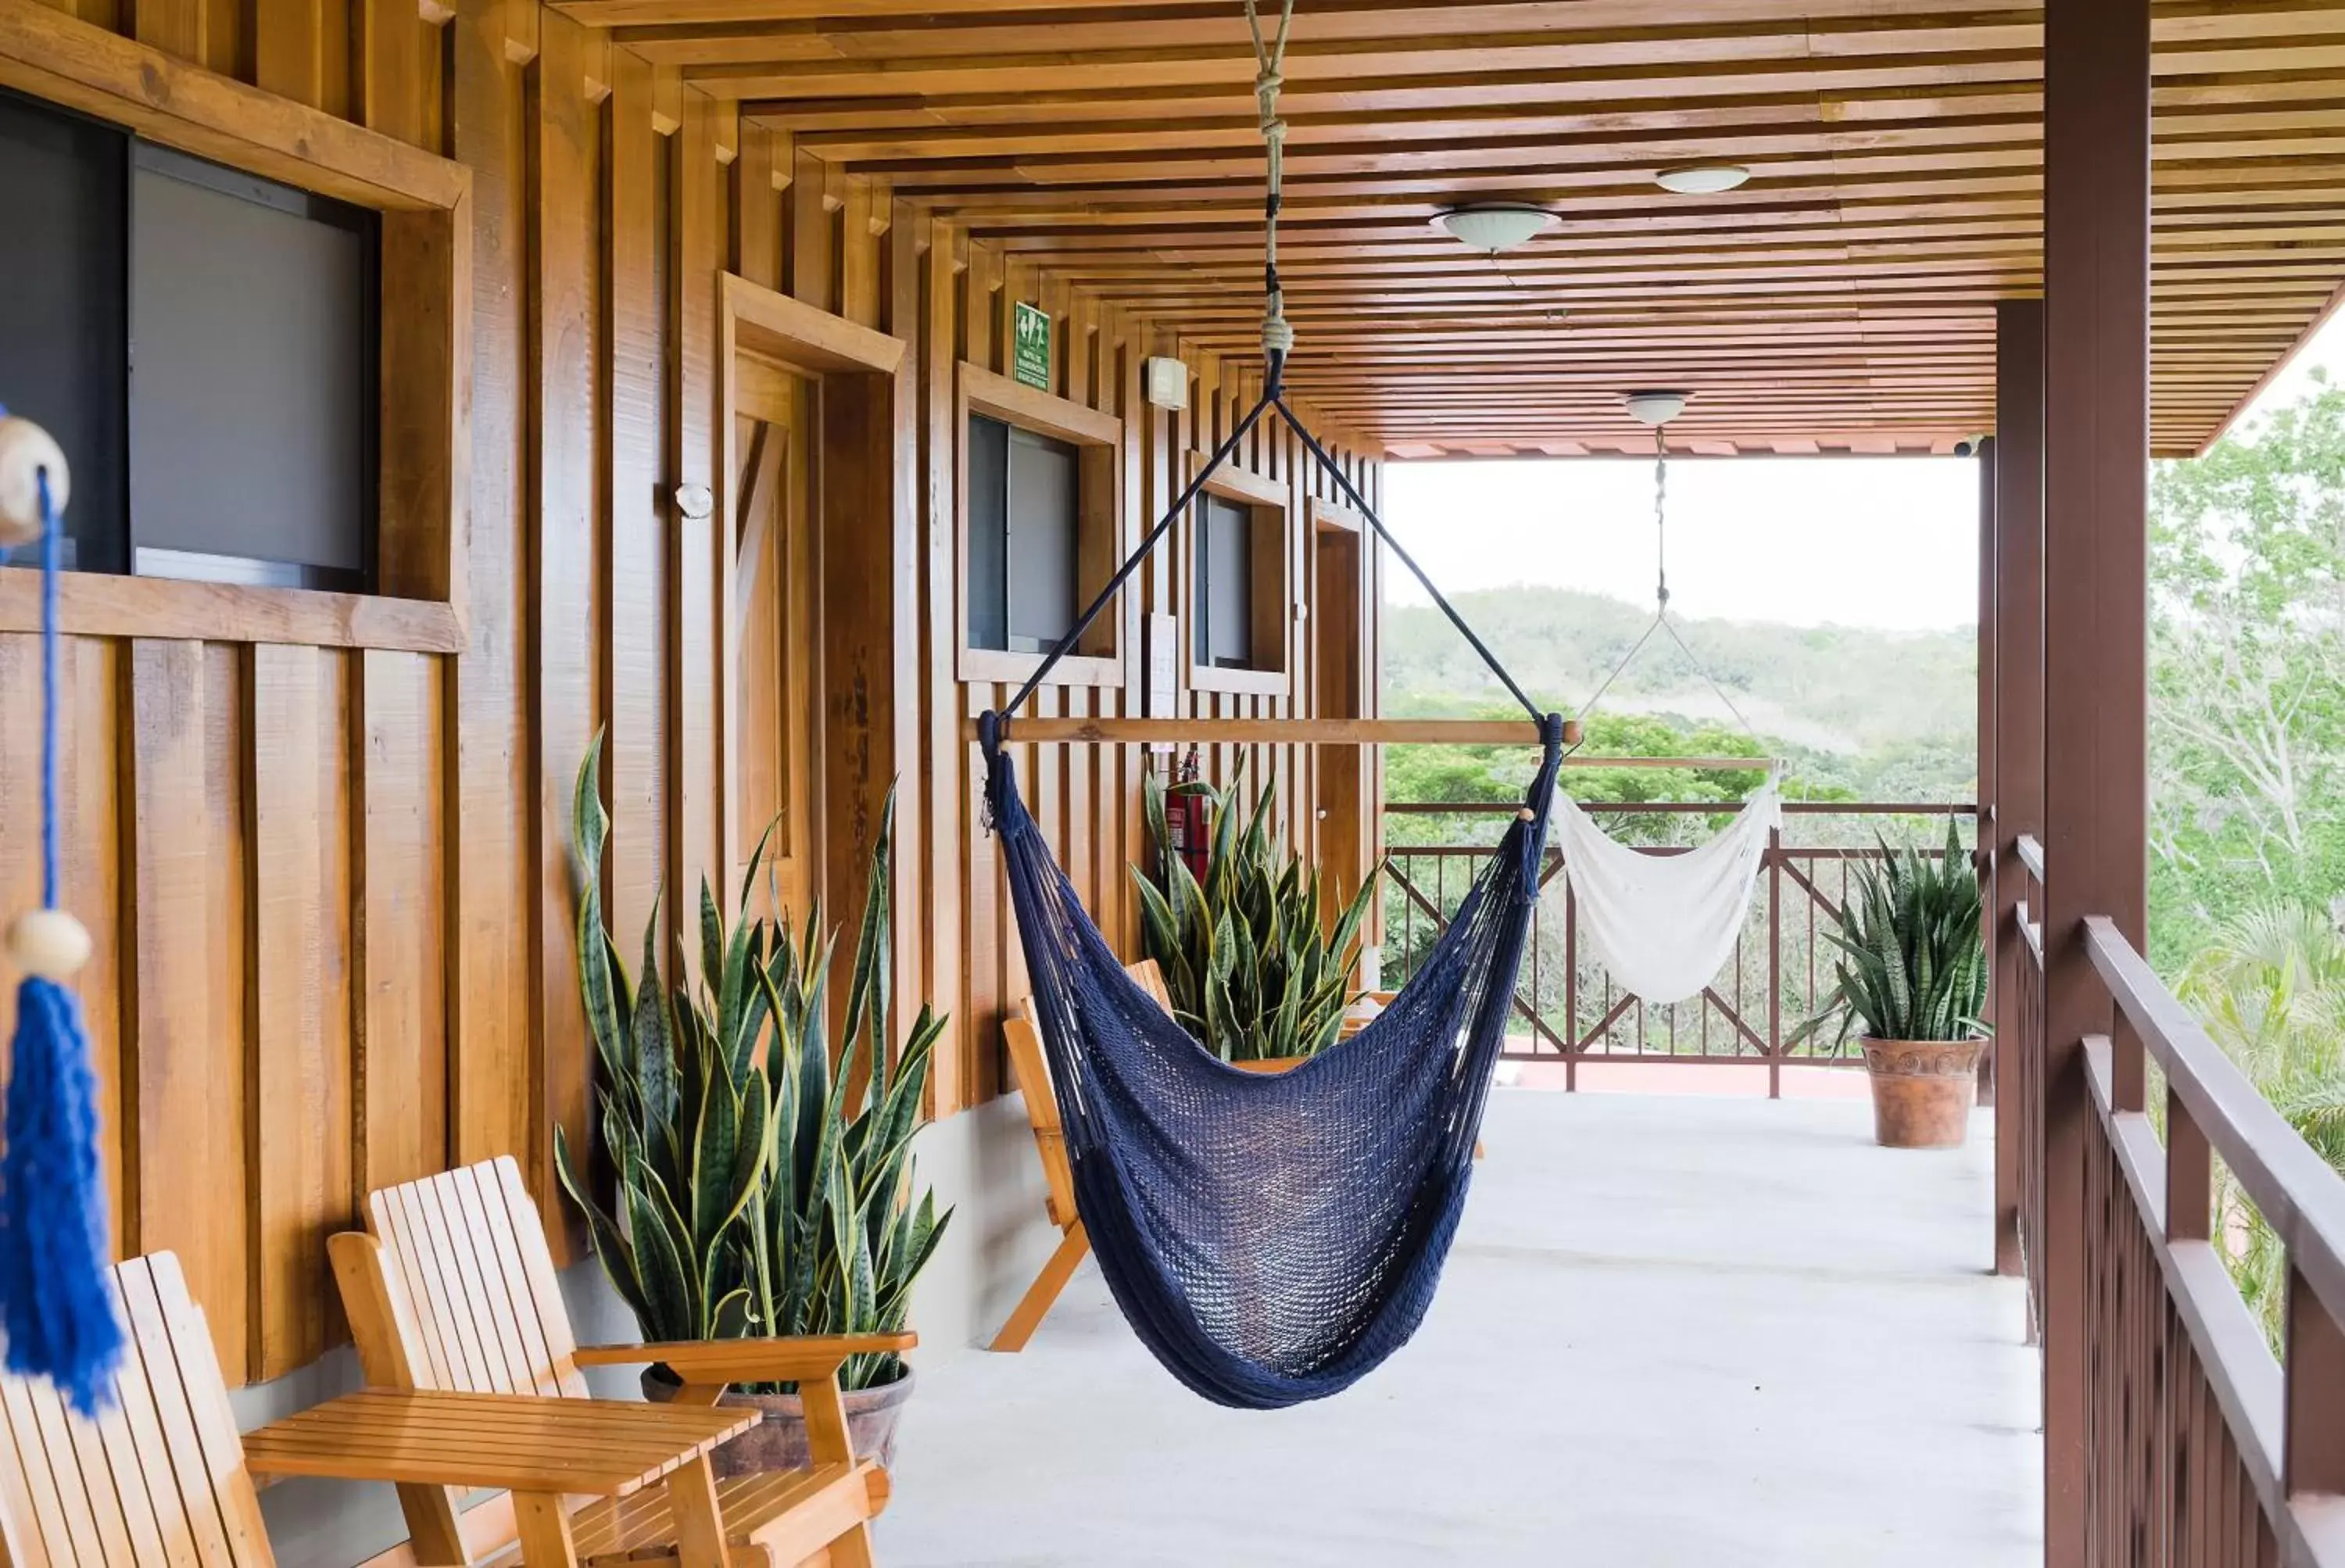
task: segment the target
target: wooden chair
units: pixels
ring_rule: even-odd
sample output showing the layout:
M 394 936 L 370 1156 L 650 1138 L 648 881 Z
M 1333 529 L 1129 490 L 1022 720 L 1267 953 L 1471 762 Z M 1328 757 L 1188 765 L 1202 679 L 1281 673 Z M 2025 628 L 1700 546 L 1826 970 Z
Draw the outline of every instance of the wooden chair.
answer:
M 855 1457 L 837 1375 L 848 1356 L 909 1349 L 917 1340 L 911 1333 L 579 1348 L 574 1336 L 540 1217 L 510 1156 L 369 1194 L 364 1232 L 334 1236 L 329 1248 L 368 1381 L 384 1387 L 584 1398 L 582 1366 L 663 1362 L 685 1380 L 679 1401 L 713 1405 L 731 1382 L 795 1380 L 800 1388 L 814 1464 L 807 1470 L 756 1474 L 717 1482 L 717 1501 L 726 1533 L 726 1568 L 782 1568 L 803 1563 L 864 1568 L 873 1562 L 868 1523 L 888 1501 L 888 1477 L 875 1461 Z M 452 1488 L 402 1486 L 399 1493 L 420 1564 L 468 1564 L 502 1559 L 516 1532 L 512 1504 L 503 1495 L 465 1509 Z M 676 1563 L 675 1522 L 665 1497 L 655 1491 L 585 1505 L 570 1516 L 583 1561 L 592 1563 Z
M 110 1408 L 93 1422 L 76 1415 L 47 1380 L 0 1376 L 0 1559 L 14 1568 L 270 1568 L 275 1560 L 258 1502 L 256 1471 L 365 1481 L 424 1471 L 438 1481 L 531 1487 L 543 1510 L 561 1511 L 563 1493 L 591 1488 L 622 1495 L 628 1509 L 665 1495 L 712 1544 L 720 1527 L 706 1455 L 725 1437 L 755 1424 L 756 1412 L 375 1390 L 347 1395 L 240 1437 L 205 1316 L 190 1297 L 177 1257 L 161 1252 L 123 1262 L 110 1272 L 127 1340 Z M 540 1533 L 532 1565 L 579 1563 L 573 1536 L 558 1525 Z M 416 1562 L 406 1546 L 372 1562 Z M 691 1554 L 694 1564 L 719 1563 L 717 1548 Z
M 8 1442 L 0 1446 L 0 1533 L 11 1568 L 62 1568 L 120 1563 L 265 1568 L 274 1562 L 211 1337 L 175 1257 L 167 1252 L 125 1261 L 112 1271 L 129 1341 L 116 1383 L 116 1406 L 93 1422 L 76 1416 L 48 1381 L 7 1375 L 0 1383 Z
M 1028 995 L 1003 1022 L 1012 1080 L 1021 1093 L 1046 1181 L 1046 1213 L 1062 1233 L 1060 1242 L 990 1347 L 994 1352 L 1022 1352 L 1090 1249 L 1089 1239 L 1077 1211 L 1064 1133 L 1033 1009 L 1033 999 Z M 1126 966 L 1126 972 L 1170 1013 L 1171 1003 L 1160 965 L 1150 958 Z M 1307 1058 L 1278 1058 L 1233 1064 L 1244 1070 L 1267 1074 L 1287 1071 Z M 1348 1038 L 1366 1023 L 1365 1017 L 1345 1023 L 1340 1037 Z M 1386 991 L 1368 993 L 1379 1007 L 1389 1004 L 1397 993 Z M 1473 1157 L 1482 1159 L 1485 1147 L 1477 1138 Z
M 1003 1022 L 1012 1078 L 1022 1095 L 1046 1180 L 1046 1212 L 1063 1233 L 1060 1243 L 990 1348 L 996 1351 L 1013 1353 L 1023 1350 L 1091 1247 L 1077 1210 L 1064 1134 L 1030 995 Z M 1126 972 L 1169 1013 L 1171 1003 L 1159 963 L 1151 958 L 1126 966 Z M 1236 1064 L 1247 1071 L 1275 1073 L 1296 1064 L 1295 1061 L 1274 1060 Z

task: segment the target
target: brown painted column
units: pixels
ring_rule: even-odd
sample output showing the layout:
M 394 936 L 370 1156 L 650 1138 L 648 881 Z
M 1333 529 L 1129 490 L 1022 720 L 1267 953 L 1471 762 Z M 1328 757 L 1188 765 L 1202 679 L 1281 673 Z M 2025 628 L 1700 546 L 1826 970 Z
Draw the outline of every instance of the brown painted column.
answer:
M 1975 731 L 1977 758 L 1974 799 L 1978 807 L 1977 863 L 1985 875 L 1993 863 L 1993 826 L 1996 784 L 1998 733 L 1995 721 L 1998 659 L 1996 592 L 1995 475 L 1998 453 L 1996 438 L 1988 435 L 1976 447 L 1979 520 Z M 1982 911 L 1981 932 L 1987 958 L 1988 985 L 1981 1016 L 1992 1024 L 1997 1005 L 2007 987 L 1995 964 L 1996 915 L 1991 883 Z M 2004 1056 L 1992 1042 L 1982 1061 L 1977 1090 L 1978 1104 L 1993 1104 L 1994 1084 L 2003 1077 Z
M 2108 1030 L 2111 1008 L 2085 952 L 2082 921 L 2106 914 L 2137 945 L 2143 939 L 2146 896 L 2146 647 L 2150 96 L 2149 0 L 2049 0 L 2046 15 L 2046 1307 L 2044 1332 L 2046 1563 L 2064 1568 L 2087 1563 L 2086 1213 L 2083 1190 L 2090 1109 L 2081 1040 Z
M 2019 1022 L 2019 965 L 2028 961 L 2018 924 L 2018 906 L 2026 896 L 2027 874 L 2015 848 L 2023 833 L 2042 837 L 2044 790 L 2044 305 L 2041 300 L 2014 300 L 1997 306 L 1997 406 L 1995 471 L 1995 686 L 1990 918 L 1995 962 L 1992 1016 L 1996 1031 L 1995 1257 L 1997 1273 L 2015 1276 L 2023 1272 L 2019 1231 L 2023 1075 L 2017 1053 L 2025 1048 Z

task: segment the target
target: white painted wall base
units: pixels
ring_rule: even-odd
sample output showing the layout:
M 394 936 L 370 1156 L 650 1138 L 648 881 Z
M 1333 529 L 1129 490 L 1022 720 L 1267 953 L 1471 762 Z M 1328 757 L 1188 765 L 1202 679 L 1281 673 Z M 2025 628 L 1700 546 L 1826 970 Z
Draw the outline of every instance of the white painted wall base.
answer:
M 918 1158 L 920 1177 L 934 1186 L 939 1207 L 950 1204 L 956 1212 L 938 1253 L 916 1287 L 911 1321 L 923 1340 L 917 1359 L 924 1364 L 989 1344 L 1060 1239 L 1045 1211 L 1046 1186 L 1020 1095 L 1009 1095 L 933 1125 L 920 1137 Z

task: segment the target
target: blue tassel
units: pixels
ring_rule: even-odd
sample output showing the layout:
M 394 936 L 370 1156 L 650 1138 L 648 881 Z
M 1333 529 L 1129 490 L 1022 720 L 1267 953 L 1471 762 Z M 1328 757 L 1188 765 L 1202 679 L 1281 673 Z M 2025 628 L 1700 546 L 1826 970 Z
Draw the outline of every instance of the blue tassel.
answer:
M 96 1136 L 96 1083 L 76 996 L 55 981 L 34 976 L 21 983 L 5 1115 L 5 1152 L 0 1156 L 0 1323 L 7 1336 L 6 1368 L 13 1373 L 48 1377 L 84 1416 L 94 1416 L 112 1402 L 113 1380 L 125 1341 L 108 1281 L 108 1237 Z
M 125 1339 L 110 1285 L 107 1205 L 98 1156 L 95 1074 L 77 998 L 63 983 L 86 955 L 87 939 L 69 917 L 51 912 L 13 927 L 10 946 L 29 973 L 21 984 L 5 1111 L 5 1149 L 0 1156 L 0 1326 L 6 1333 L 5 1366 L 12 1374 L 48 1378 L 81 1415 L 94 1418 L 110 1404 Z M 58 755 L 60 526 L 48 469 L 35 471 L 42 533 L 42 721 L 41 837 L 44 911 L 57 911 L 60 890 Z

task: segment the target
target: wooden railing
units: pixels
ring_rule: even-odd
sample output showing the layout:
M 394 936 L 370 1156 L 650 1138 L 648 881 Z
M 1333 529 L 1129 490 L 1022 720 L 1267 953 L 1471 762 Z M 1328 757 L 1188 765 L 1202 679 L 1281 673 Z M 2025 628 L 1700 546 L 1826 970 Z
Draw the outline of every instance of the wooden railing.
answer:
M 1771 838 L 1762 861 L 1760 889 L 1735 953 L 1700 996 L 1670 1007 L 1651 1007 L 1623 991 L 1580 946 L 1576 907 L 1553 848 L 1543 869 L 1541 903 L 1518 982 L 1514 1023 L 1504 1053 L 1508 1060 L 1559 1066 L 1563 1088 L 1577 1089 L 1582 1067 L 1596 1063 L 1763 1066 L 1770 1094 L 1779 1095 L 1786 1065 L 1853 1065 L 1862 1058 L 1828 1032 L 1795 1045 L 1789 1042 L 1831 983 L 1831 948 L 1822 934 L 1846 896 L 1853 865 L 1879 855 L 1872 828 L 1940 853 L 1947 819 L 1972 816 L 1968 803 L 1834 802 L 1786 802 L 1786 825 Z M 1388 841 L 1447 819 L 1443 842 L 1386 844 L 1383 976 L 1387 986 L 1405 983 L 1414 960 L 1442 930 L 1495 840 L 1495 832 L 1474 832 L 1460 825 L 1512 817 L 1513 804 L 1387 803 Z M 1667 840 L 1638 846 L 1648 854 L 1684 853 L 1694 820 L 1718 820 L 1734 809 L 1711 803 L 1637 802 L 1585 805 L 1608 824 L 1674 818 Z
M 2189 1015 L 2110 920 L 2084 921 L 2084 952 L 2110 1003 L 2110 1033 L 2083 1041 L 2088 1108 L 2081 1139 L 2055 1144 L 2047 1115 L 2043 846 L 2025 836 L 2015 846 L 2028 881 L 2016 923 L 2019 954 L 2019 1225 L 2031 1308 L 2039 1326 L 2047 1311 L 2082 1313 L 2082 1332 L 2046 1338 L 2083 1349 L 2082 1508 L 2088 1567 L 2304 1564 L 2345 1568 L 2345 1184 Z M 2278 1355 L 2234 1280 L 2229 1263 L 2247 1245 L 2245 1216 L 2219 1207 L 2218 1168 L 2254 1207 L 2285 1248 L 2286 1334 Z M 2048 1288 L 2050 1237 L 2047 1161 L 2081 1157 L 2081 1269 L 2062 1272 L 2080 1283 L 2056 1299 Z
M 2115 1007 L 2113 1035 L 2084 1042 L 2091 1108 L 2085 1155 L 2084 1308 L 2086 1315 L 2086 1509 L 2089 1562 L 2106 1565 L 2180 1563 L 2345 1564 L 2345 1184 L 2195 1023 L 2110 921 L 2087 918 L 2085 948 Z M 2230 1227 L 2216 1228 L 2217 1159 L 2286 1247 L 2286 1339 L 2278 1358 L 2232 1280 L 2225 1250 L 2239 1244 Z M 2163 1141 L 2147 1107 L 2149 1062 L 2163 1076 Z
M 2045 1135 L 2044 952 L 2041 923 L 2044 892 L 2044 859 L 2041 845 L 2030 835 L 2018 839 L 2018 857 L 2026 873 L 2026 891 L 2014 913 L 2022 951 L 2016 966 L 2018 1040 L 1997 1043 L 1997 1070 L 2013 1072 L 2020 1087 L 2015 1127 L 1998 1127 L 1997 1135 L 2015 1140 L 2018 1156 L 2018 1227 L 2025 1275 L 2028 1288 L 2031 1339 L 2037 1337 L 2044 1307 Z

